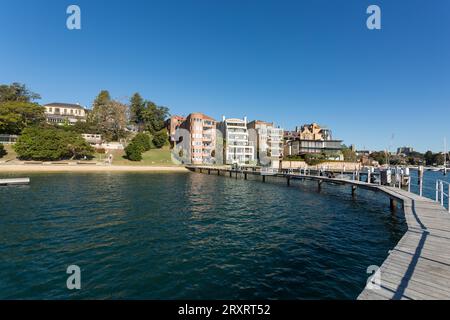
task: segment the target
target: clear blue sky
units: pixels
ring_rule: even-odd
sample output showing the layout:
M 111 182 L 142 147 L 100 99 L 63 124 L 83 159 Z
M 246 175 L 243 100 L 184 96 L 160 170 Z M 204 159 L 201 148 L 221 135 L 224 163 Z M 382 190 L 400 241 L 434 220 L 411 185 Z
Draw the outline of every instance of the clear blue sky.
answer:
M 169 107 L 172 114 L 187 114 L 193 111 L 201 111 L 220 120 L 222 115 L 272 121 L 291 130 L 297 125 L 314 121 L 332 128 L 335 137 L 360 148 L 383 149 L 409 144 L 420 150 L 442 150 L 444 135 L 450 140 L 450 0 L 389 0 L 318 0 L 274 1 L 252 0 L 178 0 L 144 1 L 56 0 L 48 1 L 0 0 L 0 83 L 23 82 L 43 97 L 40 103 L 56 102 L 77 102 L 89 106 L 100 89 L 108 89 L 113 97 L 123 100 L 138 91 L 146 98 Z M 366 28 L 366 7 L 375 3 L 382 8 L 382 31 L 371 31 Z M 66 7 L 71 4 L 80 5 L 82 12 L 82 31 L 66 30 Z

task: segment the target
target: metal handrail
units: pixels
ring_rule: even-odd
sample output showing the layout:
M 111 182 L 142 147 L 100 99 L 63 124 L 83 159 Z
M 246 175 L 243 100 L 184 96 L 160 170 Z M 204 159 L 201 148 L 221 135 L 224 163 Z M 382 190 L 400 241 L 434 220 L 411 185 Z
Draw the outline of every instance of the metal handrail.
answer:
M 444 208 L 445 197 L 447 197 L 448 205 L 448 210 L 450 214 L 450 183 L 442 180 L 437 180 L 435 189 L 436 193 L 436 202 L 440 203 Z M 408 187 L 408 191 L 411 192 L 411 186 L 417 186 L 419 189 L 419 195 L 423 197 L 423 190 L 433 191 L 433 187 L 425 186 L 422 178 L 419 183 L 414 183 L 412 178 L 413 177 L 409 176 Z M 298 170 L 300 174 L 311 175 L 310 168 L 300 168 L 296 170 Z M 352 173 L 351 180 L 359 180 L 361 171 L 357 170 Z M 401 182 L 403 177 L 401 174 L 399 181 L 396 181 L 395 184 L 396 187 L 401 188 L 402 186 Z M 370 178 L 371 172 L 367 171 L 369 183 L 371 183 Z M 294 170 L 288 170 L 288 173 L 292 173 Z M 379 179 L 378 184 L 381 184 L 381 179 Z
M 447 197 L 448 205 L 448 210 L 450 214 L 450 183 L 442 180 L 437 180 L 436 183 L 436 202 L 439 202 L 443 207 L 444 205 L 444 201 L 445 197 Z M 445 184 L 447 187 L 447 194 L 445 191 Z

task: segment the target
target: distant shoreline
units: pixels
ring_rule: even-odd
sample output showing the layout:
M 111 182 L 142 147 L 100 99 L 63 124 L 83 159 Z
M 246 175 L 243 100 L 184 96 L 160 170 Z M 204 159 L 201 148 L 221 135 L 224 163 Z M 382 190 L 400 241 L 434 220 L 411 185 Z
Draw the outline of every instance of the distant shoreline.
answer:
M 0 173 L 32 172 L 188 172 L 189 170 L 182 166 L 145 166 L 107 165 L 43 165 L 22 164 L 18 165 L 0 165 Z

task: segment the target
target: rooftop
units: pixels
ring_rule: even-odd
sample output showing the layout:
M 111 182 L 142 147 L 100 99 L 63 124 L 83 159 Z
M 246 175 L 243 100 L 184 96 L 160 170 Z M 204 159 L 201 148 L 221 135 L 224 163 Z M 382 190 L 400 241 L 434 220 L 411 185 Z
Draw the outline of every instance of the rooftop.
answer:
M 55 102 L 53 103 L 45 104 L 44 107 L 56 107 L 69 108 L 73 108 L 86 110 L 86 108 L 78 104 L 65 103 L 61 103 Z

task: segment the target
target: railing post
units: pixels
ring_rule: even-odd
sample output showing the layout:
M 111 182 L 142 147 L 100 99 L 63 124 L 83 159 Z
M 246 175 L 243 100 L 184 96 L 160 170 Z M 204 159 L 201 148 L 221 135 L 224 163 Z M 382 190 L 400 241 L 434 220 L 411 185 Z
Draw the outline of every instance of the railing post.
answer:
M 448 211 L 450 214 L 450 182 L 448 185 L 448 191 L 447 195 L 448 201 Z
M 420 179 L 419 184 L 419 195 L 422 196 L 423 194 L 423 179 Z
M 440 181 L 436 180 L 436 188 L 435 186 L 436 193 L 436 197 L 435 195 L 436 199 L 436 202 L 439 202 L 439 182 Z
M 441 205 L 444 206 L 444 188 L 443 181 L 440 182 L 441 196 Z

